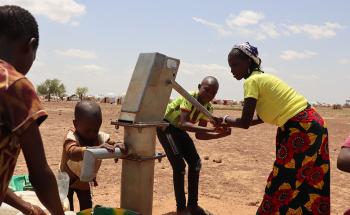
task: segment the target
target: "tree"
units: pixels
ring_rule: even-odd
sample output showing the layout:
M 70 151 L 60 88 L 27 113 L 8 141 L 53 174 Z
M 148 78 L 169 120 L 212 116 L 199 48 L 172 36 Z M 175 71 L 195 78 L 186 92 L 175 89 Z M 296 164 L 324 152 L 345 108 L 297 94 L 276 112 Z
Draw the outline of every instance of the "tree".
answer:
M 51 100 L 51 96 L 57 96 L 61 98 L 63 97 L 66 91 L 64 84 L 59 80 L 57 79 L 47 79 L 46 81 L 41 84 L 37 86 L 37 90 L 38 94 L 44 96 L 48 98 L 48 102 L 49 101 Z
M 86 87 L 78 87 L 76 90 L 76 94 L 80 99 L 81 101 L 83 98 L 87 93 L 88 92 L 88 88 Z

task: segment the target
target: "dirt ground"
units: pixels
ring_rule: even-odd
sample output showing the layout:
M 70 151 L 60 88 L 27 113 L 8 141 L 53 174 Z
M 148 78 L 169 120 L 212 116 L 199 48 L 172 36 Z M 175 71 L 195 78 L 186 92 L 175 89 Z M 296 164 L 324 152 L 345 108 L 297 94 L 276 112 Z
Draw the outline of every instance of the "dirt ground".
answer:
M 233 129 L 231 136 L 219 140 L 201 141 L 195 140 L 196 145 L 203 162 L 200 181 L 200 192 L 199 201 L 200 205 L 217 215 L 242 214 L 255 214 L 257 208 L 261 201 L 267 178 L 271 170 L 275 155 L 275 137 L 276 127 L 265 124 L 249 128 L 249 130 Z M 331 171 L 331 186 L 332 214 L 341 214 L 346 209 L 350 207 L 350 185 L 347 181 L 350 176 L 336 169 L 336 161 L 341 145 L 350 133 L 350 109 L 336 110 L 328 108 L 320 108 L 319 111 L 326 120 L 329 129 L 330 139 Z M 75 103 L 59 102 L 46 103 L 44 105 L 49 114 L 49 118 L 41 125 L 41 132 L 44 142 L 47 159 L 51 167 L 55 172 L 58 170 L 61 157 L 63 139 L 66 132 L 72 125 L 73 110 Z M 99 186 L 94 189 L 94 204 L 98 204 L 115 207 L 119 207 L 120 191 L 121 161 L 115 164 L 113 160 L 104 160 L 98 176 Z M 167 158 L 160 163 L 156 162 L 155 168 L 153 214 L 158 215 L 174 215 L 175 202 L 172 184 L 172 171 Z M 117 118 L 120 107 L 112 104 L 101 104 L 104 120 L 101 130 L 110 133 L 112 137 L 121 140 L 123 139 L 123 129 L 116 130 L 109 122 Z M 21 154 L 14 174 L 23 174 L 27 173 L 25 161 Z M 228 115 L 238 116 L 241 112 L 230 110 L 219 110 L 214 113 L 220 115 Z M 157 141 L 157 151 L 163 151 L 159 143 Z M 218 158 L 222 159 L 221 164 L 212 161 Z M 204 156 L 209 156 L 208 160 L 204 160 Z

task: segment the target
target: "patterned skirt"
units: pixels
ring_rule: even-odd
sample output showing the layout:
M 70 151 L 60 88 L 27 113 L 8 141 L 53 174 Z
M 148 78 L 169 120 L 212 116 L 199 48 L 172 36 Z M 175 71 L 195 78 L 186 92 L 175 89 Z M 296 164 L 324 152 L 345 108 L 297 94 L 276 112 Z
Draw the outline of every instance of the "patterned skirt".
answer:
M 328 145 L 328 132 L 324 121 L 314 108 L 308 107 L 285 123 L 283 126 L 278 128 L 276 138 L 276 159 L 274 163 L 273 169 L 268 179 L 263 200 L 257 212 L 258 215 L 282 215 L 286 214 L 295 215 L 309 214 L 320 215 L 330 215 L 330 165 Z

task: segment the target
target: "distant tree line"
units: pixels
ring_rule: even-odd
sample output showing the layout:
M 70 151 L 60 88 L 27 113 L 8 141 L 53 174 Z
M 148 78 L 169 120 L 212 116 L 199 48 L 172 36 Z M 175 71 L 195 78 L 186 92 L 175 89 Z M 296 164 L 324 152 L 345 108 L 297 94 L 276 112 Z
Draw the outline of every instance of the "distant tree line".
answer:
M 67 96 L 66 91 L 66 89 L 64 85 L 60 80 L 56 79 L 47 79 L 42 83 L 37 86 L 37 93 L 42 96 L 43 96 L 50 101 L 51 101 L 52 97 L 55 96 L 59 97 L 62 101 L 63 99 L 63 98 Z M 88 92 L 88 88 L 86 87 L 77 87 L 76 91 L 75 92 L 76 96 L 78 96 L 80 100 L 84 100 L 82 99 L 86 96 Z

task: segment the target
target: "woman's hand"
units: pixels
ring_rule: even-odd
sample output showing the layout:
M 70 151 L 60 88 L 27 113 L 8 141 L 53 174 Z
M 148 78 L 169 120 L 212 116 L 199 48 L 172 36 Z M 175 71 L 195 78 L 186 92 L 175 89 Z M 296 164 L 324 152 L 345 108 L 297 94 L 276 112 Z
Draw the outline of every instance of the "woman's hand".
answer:
M 23 211 L 21 211 L 22 213 L 30 215 L 47 215 L 39 206 L 33 205 L 29 203 L 28 202 L 28 206 L 26 207 L 27 209 Z

